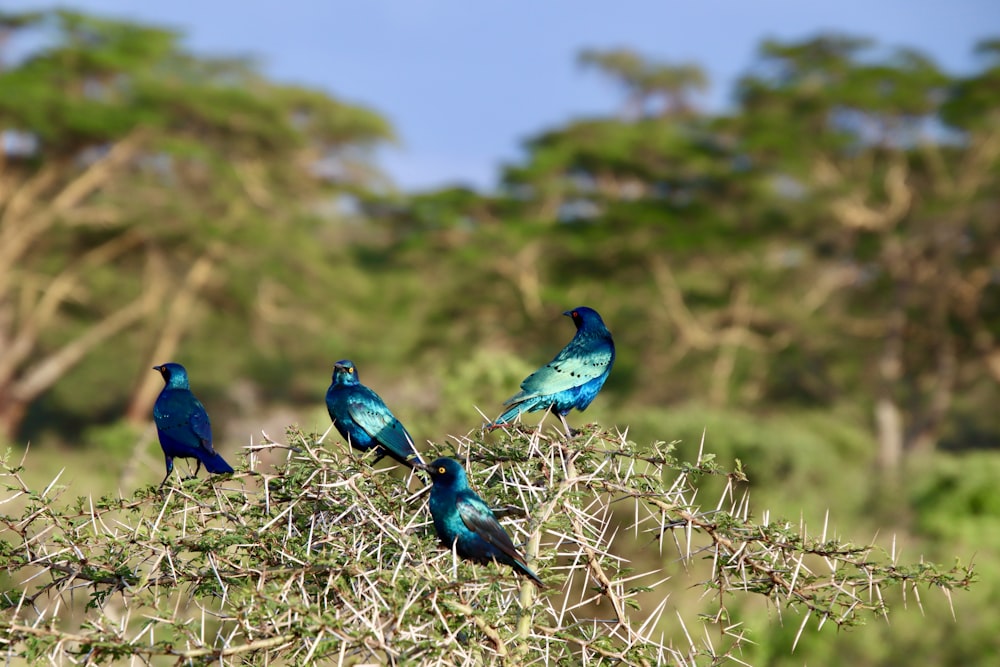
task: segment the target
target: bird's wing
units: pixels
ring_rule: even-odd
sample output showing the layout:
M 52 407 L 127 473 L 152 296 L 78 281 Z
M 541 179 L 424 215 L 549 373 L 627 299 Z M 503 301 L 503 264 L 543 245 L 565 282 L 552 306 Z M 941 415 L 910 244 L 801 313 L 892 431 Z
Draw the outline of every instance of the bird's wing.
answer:
M 372 392 L 370 394 L 351 398 L 346 402 L 349 415 L 359 427 L 363 429 L 366 433 L 385 447 L 398 454 L 404 459 L 415 451 L 412 438 L 405 428 L 377 395 Z
M 613 348 L 606 346 L 584 351 L 567 346 L 550 362 L 525 379 L 521 385 L 522 392 L 508 400 L 504 405 L 510 405 L 540 394 L 553 394 L 578 387 L 604 374 L 613 358 Z
M 210 452 L 214 453 L 210 421 L 206 411 L 201 403 L 195 398 L 189 419 L 189 423 L 193 432 L 199 439 L 203 448 Z
M 524 563 L 524 558 L 516 549 L 510 537 L 496 519 L 492 512 L 480 498 L 470 491 L 459 492 L 456 503 L 459 514 L 465 526 L 517 562 Z

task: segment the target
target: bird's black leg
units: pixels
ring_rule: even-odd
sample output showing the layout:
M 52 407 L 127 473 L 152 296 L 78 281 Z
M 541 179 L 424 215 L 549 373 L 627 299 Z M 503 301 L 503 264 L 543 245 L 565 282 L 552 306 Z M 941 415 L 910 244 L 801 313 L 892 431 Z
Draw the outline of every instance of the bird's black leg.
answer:
M 569 425 L 564 414 L 559 413 L 559 417 L 566 432 L 567 438 L 572 438 L 575 434 L 575 432 Z
M 182 478 L 182 481 L 188 481 L 186 480 L 196 479 L 201 467 L 201 461 L 196 458 L 196 469 L 193 474 Z
M 163 487 L 173 470 L 173 459 L 167 456 L 166 461 L 166 474 L 158 488 L 158 491 L 161 491 Z

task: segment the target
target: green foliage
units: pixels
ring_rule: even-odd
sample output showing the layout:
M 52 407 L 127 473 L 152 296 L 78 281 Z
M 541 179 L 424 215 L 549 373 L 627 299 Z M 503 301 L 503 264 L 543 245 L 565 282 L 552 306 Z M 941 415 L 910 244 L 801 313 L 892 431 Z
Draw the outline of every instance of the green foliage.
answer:
M 502 567 L 468 564 L 437 544 L 424 505 L 425 489 L 408 490 L 421 484 L 372 468 L 341 445 L 325 446 L 315 437 L 290 429 L 287 445 L 268 443 L 248 448 L 248 470 L 228 480 L 201 480 L 167 488 L 164 496 L 147 486 L 130 497 L 78 498 L 67 507 L 55 501 L 66 490 L 51 484 L 41 493 L 24 484 L 20 469 L 4 464 L 5 504 L 22 503 L 22 514 L 0 516 L 9 533 L 3 545 L 6 572 L 24 584 L 6 587 L 2 598 L 6 651 L 29 660 L 85 659 L 96 664 L 134 657 L 168 656 L 194 663 L 348 660 L 434 664 L 723 664 L 736 658 L 747 640 L 734 604 L 754 598 L 840 626 L 854 626 L 870 612 L 887 613 L 882 591 L 931 585 L 947 591 L 970 584 L 972 569 L 898 564 L 871 546 L 858 546 L 781 522 L 751 520 L 747 498 L 733 493 L 743 474 L 722 470 L 707 453 L 691 461 L 675 460 L 668 445 L 640 447 L 618 435 L 592 429 L 568 443 L 541 431 L 506 430 L 485 439 L 459 438 L 455 452 L 468 460 L 472 481 L 492 505 L 517 509 L 518 519 L 506 523 L 547 585 L 544 592 Z M 616 534 L 634 532 L 651 548 L 675 552 L 688 566 L 711 563 L 699 585 L 715 591 L 697 622 L 689 609 L 682 616 L 721 633 L 704 644 L 690 638 L 711 633 L 676 628 L 662 584 L 682 573 L 638 569 L 620 553 Z M 710 510 L 694 499 L 703 480 L 716 475 L 729 480 L 718 502 Z M 279 451 L 288 457 L 272 471 L 263 467 L 259 457 Z M 427 456 L 454 453 L 438 444 Z
M 970 453 L 958 456 L 935 456 L 914 472 L 915 480 L 910 503 L 919 518 L 915 527 L 918 532 L 942 544 L 988 547 L 992 550 L 1000 549 L 1000 500 L 995 492 L 995 481 L 1000 473 L 1000 463 L 993 454 Z
M 793 421 L 820 407 L 850 421 L 848 428 L 870 430 L 879 466 L 894 470 L 907 455 L 931 450 L 943 437 L 992 442 L 998 433 L 992 415 L 998 387 L 996 331 L 1000 311 L 993 271 L 999 236 L 993 198 L 1000 161 L 992 62 L 977 76 L 956 80 L 914 48 L 877 53 L 868 40 L 835 35 L 800 41 L 766 43 L 737 91 L 740 105 L 731 115 L 676 114 L 578 120 L 544 131 L 526 143 L 527 157 L 505 168 L 503 189 L 483 196 L 460 190 L 424 193 L 402 201 L 368 200 L 368 211 L 391 236 L 388 245 L 401 251 L 383 258 L 436 286 L 417 356 L 437 358 L 473 338 L 491 349 L 555 347 L 546 318 L 556 304 L 598 303 L 623 351 L 606 391 L 622 404 L 674 408 L 689 402 L 759 414 L 783 410 Z M 587 52 L 581 58 L 636 88 L 641 74 L 662 66 L 627 51 Z
M 693 92 L 708 88 L 708 78 L 700 66 L 693 64 L 673 65 L 650 62 L 639 54 L 628 49 L 618 49 L 606 51 L 587 49 L 579 54 L 578 60 L 581 65 L 596 67 L 614 78 L 626 88 L 630 97 L 630 111 L 634 113 L 645 113 L 649 101 L 659 99 L 661 115 L 685 114 L 691 112 L 692 104 L 689 97 Z
M 0 183 L 0 341 L 10 346 L 0 365 L 0 432 L 11 438 L 19 431 L 25 412 L 63 377 L 69 387 L 103 384 L 103 369 L 119 369 L 111 392 L 55 391 L 45 399 L 75 415 L 120 411 L 130 395 L 137 395 L 127 409 L 131 420 L 149 412 L 153 382 L 142 374 L 133 382 L 120 383 L 119 351 L 127 348 L 142 368 L 176 356 L 189 331 L 210 332 L 197 352 L 217 359 L 216 372 L 255 368 L 253 347 L 297 337 L 299 353 L 316 353 L 319 346 L 303 348 L 302 328 L 318 333 L 324 327 L 313 314 L 327 302 L 327 286 L 339 280 L 347 297 L 348 272 L 336 270 L 346 252 L 332 243 L 316 243 L 338 218 L 330 206 L 349 193 L 380 182 L 367 152 L 393 137 L 389 124 L 374 111 L 342 102 L 318 91 L 268 81 L 246 60 L 200 58 L 185 51 L 172 31 L 62 10 L 11 18 L 11 29 L 27 33 L 46 31 L 48 39 L 26 57 L 0 73 L 0 131 L 22 137 L 24 150 L 4 155 Z M 234 350 L 231 340 L 248 341 Z

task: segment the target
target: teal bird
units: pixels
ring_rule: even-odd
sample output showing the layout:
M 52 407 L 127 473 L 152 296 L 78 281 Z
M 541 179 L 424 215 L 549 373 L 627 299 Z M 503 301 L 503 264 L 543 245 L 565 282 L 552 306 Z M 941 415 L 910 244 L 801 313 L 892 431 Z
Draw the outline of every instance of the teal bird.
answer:
M 459 556 L 480 563 L 496 561 L 510 566 L 533 580 L 540 588 L 544 588 L 543 582 L 528 566 L 523 555 L 518 552 L 509 536 L 486 503 L 469 487 L 466 473 L 460 463 L 454 459 L 441 457 L 429 465 L 417 466 L 430 474 L 433 485 L 430 493 L 429 506 L 436 532 L 442 543 L 449 549 L 453 547 Z
M 413 443 L 413 439 L 402 424 L 392 413 L 381 398 L 371 389 L 360 383 L 355 365 L 350 360 L 341 360 L 334 364 L 332 382 L 326 394 L 326 402 L 330 416 L 339 433 L 354 448 L 364 452 L 373 449 L 377 452 L 374 464 L 386 455 L 410 467 L 423 462 Z
M 168 363 L 152 368 L 160 373 L 166 384 L 154 403 L 153 414 L 161 447 L 165 455 L 166 474 L 160 486 L 164 485 L 174 468 L 173 458 L 196 458 L 197 465 L 193 478 L 197 476 L 203 463 L 210 474 L 232 473 L 233 469 L 213 448 L 210 422 L 204 407 L 190 390 L 187 372 L 181 364 Z
M 526 378 L 520 385 L 522 391 L 507 400 L 504 404 L 508 409 L 495 420 L 491 426 L 496 427 L 511 421 L 523 413 L 550 409 L 558 415 L 567 434 L 570 438 L 573 432 L 566 420 L 566 415 L 573 409 L 584 411 L 594 399 L 606 381 L 615 360 L 615 348 L 612 336 L 598 313 L 589 307 L 581 306 L 562 313 L 572 318 L 577 330 L 572 340 L 547 364 Z

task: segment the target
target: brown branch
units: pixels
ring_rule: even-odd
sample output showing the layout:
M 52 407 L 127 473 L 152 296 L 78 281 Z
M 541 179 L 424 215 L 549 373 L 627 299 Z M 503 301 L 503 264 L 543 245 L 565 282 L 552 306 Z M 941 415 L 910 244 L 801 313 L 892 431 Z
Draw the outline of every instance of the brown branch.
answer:
M 13 191 L 0 217 L 0 228 L 4 233 L 0 237 L 4 246 L 10 241 L 8 234 L 16 233 L 17 229 L 11 221 L 15 220 L 21 215 L 22 211 L 34 204 L 42 192 L 48 188 L 56 179 L 60 168 L 66 165 L 62 162 L 54 161 L 47 164 L 22 182 L 20 186 Z
M 138 130 L 133 130 L 130 134 L 113 144 L 111 148 L 100 158 L 92 163 L 78 176 L 67 184 L 51 202 L 51 207 L 54 212 L 61 212 L 77 205 L 84 199 L 100 188 L 110 178 L 112 170 L 130 160 L 136 155 L 145 136 L 145 132 Z
M 601 560 L 597 552 L 588 545 L 585 532 L 579 519 L 570 507 L 565 507 L 565 515 L 569 517 L 571 526 L 586 559 L 586 566 L 592 577 L 596 580 L 600 587 L 601 594 L 608 600 L 612 607 L 616 618 L 617 625 L 624 629 L 630 638 L 640 639 L 626 621 L 627 616 L 624 603 L 614 592 L 614 585 L 601 566 Z
M 832 268 L 822 272 L 816 279 L 811 287 L 801 300 L 802 309 L 805 314 L 814 313 L 824 306 L 831 297 L 839 290 L 856 283 L 860 278 L 860 271 L 858 267 L 853 265 L 845 265 Z
M 957 184 L 959 190 L 967 197 L 974 195 L 982 186 L 985 179 L 991 175 L 993 166 L 1000 157 L 1000 131 L 993 131 L 984 138 L 979 138 L 971 143 L 968 158 L 963 163 Z
M 712 338 L 708 331 L 699 323 L 685 303 L 683 293 L 667 263 L 663 258 L 657 255 L 653 255 L 650 260 L 650 266 L 655 284 L 663 300 L 666 313 L 676 326 L 681 338 L 687 341 L 690 346 L 701 349 L 709 348 L 712 344 Z
M 722 406 L 726 403 L 728 384 L 735 366 L 737 355 L 741 345 L 748 336 L 729 336 L 719 346 L 710 381 L 709 396 L 710 403 L 717 406 Z M 749 301 L 749 290 L 744 286 L 738 285 L 734 287 L 730 308 L 734 325 L 731 330 L 737 332 L 749 332 L 748 326 L 752 318 L 752 311 Z
M 27 370 L 23 378 L 13 385 L 11 396 L 18 401 L 25 402 L 31 401 L 54 384 L 92 350 L 110 338 L 138 321 L 148 313 L 152 304 L 147 293 L 109 315 L 75 339 Z
M 0 361 L 0 386 L 8 381 L 19 366 L 30 356 L 36 345 L 41 331 L 48 326 L 60 306 L 79 283 L 80 277 L 87 269 L 110 261 L 116 256 L 130 249 L 142 241 L 142 236 L 133 230 L 112 239 L 92 249 L 54 277 L 33 309 L 20 326 L 15 338 L 11 341 Z
M 10 281 L 12 267 L 25 253 L 33 241 L 47 231 L 56 221 L 61 213 L 74 207 L 110 180 L 116 168 L 134 157 L 139 150 L 144 133 L 140 131 L 133 131 L 130 135 L 115 143 L 108 152 L 67 183 L 40 211 L 33 215 L 26 214 L 31 206 L 35 205 L 40 195 L 67 167 L 66 163 L 55 163 L 43 169 L 21 189 L 8 205 L 0 221 L 0 294 L 5 291 Z
M 906 183 L 907 169 L 904 163 L 900 158 L 887 169 L 884 185 L 888 200 L 884 206 L 877 208 L 867 205 L 857 191 L 833 201 L 830 205 L 831 212 L 844 227 L 873 231 L 886 231 L 894 227 L 908 212 L 913 202 L 913 192 Z
M 219 658 L 264 649 L 278 647 L 293 641 L 297 638 L 293 635 L 284 635 L 258 640 L 235 646 L 220 648 L 204 648 L 185 650 L 176 650 L 170 647 L 145 646 L 141 644 L 128 642 L 122 638 L 111 640 L 97 636 L 76 634 L 44 627 L 38 627 L 14 624 L 4 624 L 7 628 L 8 641 L 19 639 L 18 635 L 24 636 L 51 637 L 57 639 L 59 644 L 71 642 L 89 646 L 98 645 L 116 649 L 127 646 L 130 654 L 175 656 L 186 659 L 211 656 Z
M 563 641 L 567 641 L 576 645 L 582 649 L 591 651 L 611 660 L 625 663 L 626 657 L 623 653 L 605 649 L 591 641 L 583 640 L 569 635 L 560 629 L 540 625 L 536 625 L 535 629 L 548 635 L 557 637 Z
M 270 209 L 273 205 L 273 198 L 271 194 L 263 184 L 265 180 L 262 176 L 264 169 L 260 161 L 250 161 L 232 160 L 230 164 L 248 199 L 258 207 L 264 210 Z
M 177 290 L 162 321 L 162 326 L 157 329 L 159 336 L 146 365 L 151 366 L 158 363 L 164 363 L 174 356 L 182 338 L 187 331 L 198 296 L 210 279 L 215 264 L 215 250 L 210 248 L 197 258 L 188 271 L 184 281 Z M 160 387 L 160 380 L 156 374 L 148 373 L 143 376 L 126 412 L 126 419 L 135 422 L 147 421 L 150 408 Z
M 539 319 L 544 311 L 540 294 L 539 259 L 541 252 L 541 245 L 536 242 L 527 245 L 519 251 L 512 257 L 498 256 L 495 270 L 510 281 L 516 289 L 526 313 L 533 319 Z
M 723 315 L 736 324 L 711 329 L 698 320 L 685 303 L 683 293 L 666 262 L 661 257 L 655 256 L 650 259 L 650 266 L 656 286 L 661 295 L 667 316 L 676 326 L 681 340 L 674 345 L 682 345 L 701 350 L 709 350 L 722 346 L 740 346 L 761 351 L 769 349 L 770 345 L 766 339 L 755 333 L 749 326 L 752 320 L 752 310 L 747 307 L 745 302 L 746 296 L 741 288 L 734 288 L 732 300 Z
M 473 608 L 467 605 L 461 604 L 452 600 L 442 600 L 442 604 L 453 611 L 464 615 L 471 618 L 476 627 L 486 635 L 493 643 L 497 654 L 501 657 L 506 657 L 508 654 L 503 640 L 496 628 L 490 625 L 474 612 Z

